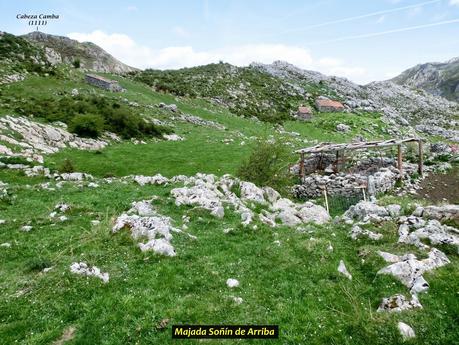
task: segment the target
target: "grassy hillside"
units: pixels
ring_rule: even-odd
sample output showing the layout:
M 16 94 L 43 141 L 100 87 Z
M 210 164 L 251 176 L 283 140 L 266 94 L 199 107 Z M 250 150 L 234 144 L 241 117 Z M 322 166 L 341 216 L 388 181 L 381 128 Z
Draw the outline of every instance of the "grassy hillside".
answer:
M 76 170 L 93 174 L 99 187 L 90 189 L 87 184 L 64 183 L 59 189 L 55 182 L 39 177 L 29 178 L 14 170 L 0 169 L 0 180 L 8 184 L 9 195 L 0 202 L 0 218 L 7 221 L 0 225 L 0 243 L 10 243 L 11 247 L 0 247 L 0 338 L 2 343 L 49 344 L 61 338 L 63 333 L 71 334 L 69 344 L 171 344 L 170 329 L 171 324 L 280 324 L 280 341 L 257 341 L 261 344 L 401 344 L 402 340 L 396 328 L 397 321 L 407 322 L 417 330 L 416 344 L 454 344 L 459 336 L 457 327 L 459 260 L 450 247 L 445 249 L 452 263 L 425 275 L 431 286 L 430 292 L 419 297 L 425 309 L 396 314 L 375 312 L 383 297 L 408 290 L 394 278 L 375 274 L 385 264 L 376 253 L 379 248 L 397 254 L 412 252 L 424 255 L 412 246 L 397 244 L 397 224 L 392 222 L 368 227 L 385 235 L 379 243 L 368 240 L 353 241 L 348 236 L 349 226 L 331 223 L 325 226 L 308 225 L 303 232 L 283 226 L 273 229 L 256 220 L 256 229 L 241 227 L 239 215 L 228 209 L 222 221 L 213 217 L 207 211 L 176 206 L 169 193 L 174 186 L 144 186 L 118 179 L 110 183 L 101 177 L 139 174 L 190 175 L 201 172 L 218 174 L 234 173 L 261 138 L 280 140 L 290 147 L 292 163 L 297 159 L 293 150 L 322 141 L 346 142 L 358 135 L 371 139 L 387 137 L 387 129 L 379 114 L 318 114 L 309 122 L 285 121 L 281 127 L 254 119 L 237 116 L 227 108 L 197 97 L 176 96 L 153 90 L 143 83 L 111 75 L 106 76 L 119 80 L 127 92 L 115 94 L 84 84 L 82 72 L 68 68 L 63 78 L 32 76 L 21 82 L 5 85 L 0 91 L 0 117 L 9 114 L 19 115 L 17 99 L 28 103 L 67 97 L 75 87 L 82 94 L 108 98 L 125 106 L 144 119 L 162 121 L 185 140 L 172 142 L 145 135 L 145 144 L 137 145 L 127 139 L 96 152 L 67 149 L 45 157 L 45 166 L 57 169 L 66 159 L 72 161 Z M 130 207 L 131 202 L 158 197 L 154 204 L 160 213 L 171 217 L 178 228 L 183 225 L 183 216 L 191 217 L 187 232 L 198 239 L 193 239 L 184 233 L 174 234 L 173 243 L 178 255 L 171 258 L 141 252 L 127 231 L 111 234 L 114 219 Z M 99 279 L 71 274 L 68 267 L 75 261 L 85 261 L 110 273 L 110 282 L 104 285 Z M 71 205 L 65 222 L 57 222 L 48 216 L 60 201 Z M 180 119 L 183 113 L 222 125 L 225 129 L 193 124 Z M 351 282 L 337 272 L 339 260 L 344 260 L 353 277 Z M 406 214 L 413 209 L 413 200 L 394 198 L 386 201 L 403 203 Z M 160 102 L 177 104 L 180 114 L 165 110 L 156 106 Z M 240 287 L 229 291 L 225 283 L 228 278 L 237 278 L 241 283 Z M 266 90 L 260 85 L 261 93 L 267 97 L 276 89 L 267 82 Z M 351 126 L 349 133 L 336 132 L 338 122 Z M 208 344 L 234 344 L 233 340 L 209 340 Z M 33 226 L 29 233 L 20 230 L 23 225 Z M 235 296 L 243 298 L 242 305 L 232 301 Z M 40 185 L 47 182 L 53 190 L 43 189 Z M 251 344 L 255 341 L 241 340 L 237 344 Z M 46 267 L 53 267 L 48 273 L 41 270 Z M 45 113 L 38 121 L 47 121 Z M 332 252 L 327 250 L 330 244 L 335 248 Z
M 312 104 L 313 100 L 310 96 L 319 92 L 321 87 L 311 84 L 305 84 L 303 90 L 251 67 L 238 67 L 223 63 L 204 66 L 165 71 L 155 70 L 147 70 L 134 74 L 135 79 L 153 87 L 156 91 L 167 92 L 177 95 L 195 98 L 200 97 L 226 105 L 230 111 L 238 115 L 249 117 L 254 116 L 264 121 L 275 122 L 289 119 L 292 114 L 297 111 L 299 104 Z
M 170 344 L 170 324 L 280 324 L 280 341 L 284 344 L 310 343 L 363 344 L 402 344 L 394 324 L 401 319 L 416 328 L 419 344 L 454 344 L 458 335 L 456 326 L 459 261 L 451 254 L 453 263 L 428 275 L 431 291 L 420 298 L 425 310 L 391 314 L 374 312 L 382 297 L 407 289 L 387 276 L 376 276 L 375 272 L 385 264 L 375 253 L 380 248 L 396 253 L 413 252 L 412 248 L 393 244 L 396 238 L 395 223 L 378 230 L 386 237 L 380 245 L 368 240 L 352 241 L 346 235 L 348 229 L 339 227 L 308 227 L 310 233 L 301 233 L 291 228 L 270 229 L 260 223 L 256 231 L 239 227 L 238 216 L 229 214 L 222 222 L 205 213 L 175 206 L 168 198 L 169 187 L 157 187 L 118 183 L 104 185 L 95 190 L 67 185 L 56 191 L 44 191 L 22 185 L 23 177 L 10 177 L 9 182 L 17 182 L 13 204 L 1 210 L 1 216 L 9 221 L 0 228 L 0 243 L 11 242 L 12 248 L 1 248 L 1 284 L 0 335 L 5 344 L 15 343 L 40 344 L 53 342 L 70 326 L 76 327 L 74 344 L 100 343 L 111 344 L 128 343 L 151 344 Z M 150 198 L 154 195 L 160 197 L 155 205 L 179 224 L 183 213 L 191 216 L 189 232 L 198 238 L 194 241 L 184 235 L 173 235 L 178 257 L 168 258 L 140 252 L 127 233 L 110 234 L 113 218 L 128 208 L 131 201 Z M 110 273 L 110 282 L 105 285 L 97 279 L 85 278 L 69 273 L 69 265 L 76 260 L 89 262 Z M 54 225 L 48 215 L 59 201 L 72 205 L 68 221 Z M 350 281 L 340 276 L 335 269 L 342 258 L 355 278 Z M 236 277 L 241 283 L 240 287 L 231 291 L 224 285 L 228 277 Z M 17 229 L 25 223 L 34 227 L 28 234 Z M 230 296 L 240 296 L 245 301 L 240 305 L 234 304 Z M 162 330 L 159 325 L 164 318 L 170 320 L 169 326 Z M 231 344 L 232 340 L 214 341 L 208 344 Z M 231 234 L 224 234 L 223 230 L 230 227 L 235 229 Z M 41 273 L 42 267 L 54 267 L 50 272 Z M 330 242 L 335 250 L 331 254 L 326 249 Z M 100 225 L 92 226 L 90 220 L 101 220 Z M 253 341 L 237 341 L 243 345 Z
M 46 74 L 53 74 L 56 72 L 47 61 L 43 50 L 33 45 L 26 40 L 8 33 L 0 32 L 0 81 L 5 76 L 11 74 L 22 74 L 20 75 L 31 73 L 43 75 Z
M 67 158 L 74 161 L 76 168 L 100 176 L 112 174 L 119 176 L 137 173 L 150 174 L 156 171 L 169 176 L 176 174 L 194 174 L 198 172 L 214 173 L 221 175 L 234 172 L 256 143 L 256 139 L 273 137 L 290 144 L 292 149 L 308 146 L 317 141 L 347 141 L 360 134 L 368 138 L 386 137 L 386 127 L 379 115 L 370 113 L 361 115 L 324 113 L 317 114 L 311 122 L 284 121 L 285 133 L 279 133 L 272 124 L 236 116 L 224 107 L 218 106 L 202 99 L 176 98 L 168 94 L 153 92 L 144 84 L 111 75 L 106 76 L 118 80 L 127 91 L 120 94 L 116 94 L 92 87 L 83 81 L 83 74 L 74 70 L 65 78 L 53 78 L 31 77 L 20 83 L 9 84 L 0 91 L 0 109 L 3 114 L 23 114 L 26 110 L 33 111 L 35 103 L 39 104 L 51 98 L 57 100 L 70 95 L 73 88 L 77 88 L 80 93 L 95 97 L 103 97 L 123 105 L 127 104 L 124 98 L 129 102 L 137 102 L 140 107 L 129 107 L 129 111 L 149 119 L 154 118 L 171 124 L 170 128 L 177 134 L 185 137 L 184 141 L 174 142 L 147 140 L 147 144 L 139 146 L 129 143 L 113 144 L 101 153 L 68 149 L 48 157 L 46 164 L 51 167 L 57 167 Z M 180 111 L 224 125 L 227 130 L 219 130 L 171 120 L 172 114 L 155 107 L 143 107 L 149 105 L 155 105 L 161 102 L 177 104 Z M 335 131 L 338 123 L 348 124 L 352 129 L 348 134 Z M 45 107 L 44 112 L 45 116 L 52 116 L 52 111 L 47 112 Z M 25 109 L 21 104 L 29 105 Z M 131 161 L 135 164 L 125 164 Z M 35 119 L 40 120 L 36 115 Z

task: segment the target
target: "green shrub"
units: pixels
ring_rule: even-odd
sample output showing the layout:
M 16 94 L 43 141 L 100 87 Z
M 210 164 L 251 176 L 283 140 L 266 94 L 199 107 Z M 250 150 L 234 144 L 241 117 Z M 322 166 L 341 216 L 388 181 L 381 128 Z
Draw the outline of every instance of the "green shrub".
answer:
M 59 172 L 62 173 L 70 173 L 75 172 L 75 168 L 73 163 L 71 160 L 67 159 L 66 158 L 58 169 Z
M 0 157 L 0 162 L 4 163 L 5 164 L 18 164 L 29 165 L 29 166 L 34 164 L 30 162 L 24 157 L 14 157 L 2 156 L 4 157 Z
M 127 139 L 134 137 L 151 136 L 160 136 L 162 133 L 169 132 L 165 127 L 157 126 L 152 123 L 147 122 L 141 117 L 137 115 L 127 112 L 122 109 L 118 109 L 114 108 L 111 112 L 107 113 L 106 119 L 107 123 L 107 128 L 111 131 L 116 133 Z
M 96 138 L 103 132 L 104 126 L 104 119 L 100 115 L 88 114 L 77 114 L 70 122 L 69 127 L 69 131 L 78 135 L 82 137 Z
M 20 114 L 27 116 L 33 115 L 37 118 L 41 118 L 50 122 L 61 121 L 69 125 L 70 131 L 84 137 L 96 138 L 105 130 L 113 132 L 128 140 L 133 137 L 160 136 L 164 133 L 171 133 L 170 129 L 147 122 L 141 115 L 134 113 L 132 109 L 114 99 L 108 97 L 92 96 L 81 94 L 79 96 L 73 97 L 67 95 L 56 98 L 37 99 L 32 97 L 28 99 L 19 99 L 13 100 L 12 108 Z
M 78 69 L 79 67 L 80 69 L 81 63 L 79 59 L 75 59 L 72 64 L 73 64 L 74 68 Z
M 26 267 L 26 271 L 31 272 L 38 272 L 43 270 L 44 269 L 52 266 L 52 262 L 49 260 L 45 258 L 39 257 L 34 257 L 27 262 Z
M 284 195 L 289 193 L 289 188 L 294 184 L 294 179 L 289 170 L 290 157 L 289 150 L 286 146 L 277 142 L 260 141 L 247 160 L 242 163 L 237 172 L 237 176 L 244 180 L 252 182 L 259 186 L 269 186 L 275 189 Z

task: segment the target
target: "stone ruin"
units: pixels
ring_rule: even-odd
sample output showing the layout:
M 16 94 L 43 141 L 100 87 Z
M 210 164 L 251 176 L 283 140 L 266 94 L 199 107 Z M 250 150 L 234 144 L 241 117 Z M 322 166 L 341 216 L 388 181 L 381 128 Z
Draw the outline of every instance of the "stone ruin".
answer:
M 369 157 L 358 162 L 350 172 L 336 172 L 332 165 L 335 159 L 334 155 L 315 155 L 305 160 L 306 175 L 302 180 L 301 184 L 294 186 L 294 193 L 296 197 L 303 198 L 316 198 L 322 196 L 325 186 L 329 195 L 352 196 L 362 193 L 361 189 L 365 189 L 369 195 L 373 195 L 387 192 L 395 187 L 396 182 L 400 177 L 400 171 L 395 167 L 395 163 L 394 159 Z M 417 168 L 417 166 L 406 163 L 405 170 L 405 175 Z M 294 172 L 299 168 L 293 167 Z
M 114 92 L 123 92 L 124 90 L 118 83 L 117 81 L 105 78 L 104 77 L 92 74 L 87 74 L 85 77 L 85 81 L 88 83 L 101 88 Z
M 362 142 L 354 142 L 346 144 L 338 144 L 324 143 L 297 151 L 301 156 L 299 162 L 291 168 L 291 172 L 300 176 L 301 183 L 293 187 L 293 195 L 304 200 L 323 196 L 325 189 L 328 195 L 351 197 L 364 194 L 374 196 L 379 193 L 385 193 L 395 188 L 397 181 L 402 180 L 408 187 L 412 187 L 413 183 L 411 177 L 417 172 L 421 175 L 424 170 L 429 171 L 430 167 L 424 167 L 422 156 L 422 142 L 416 138 L 400 139 L 393 139 L 384 141 Z M 419 145 L 418 164 L 403 162 L 402 143 L 412 143 L 413 141 Z M 397 159 L 379 154 L 379 157 L 369 151 L 368 148 L 385 148 L 397 145 Z M 355 154 L 345 156 L 346 151 L 351 151 Z

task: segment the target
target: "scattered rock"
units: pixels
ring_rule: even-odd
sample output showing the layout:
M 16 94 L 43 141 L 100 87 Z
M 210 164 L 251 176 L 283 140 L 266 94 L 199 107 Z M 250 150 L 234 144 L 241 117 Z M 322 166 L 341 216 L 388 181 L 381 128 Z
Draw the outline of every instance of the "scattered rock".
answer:
M 379 312 L 387 311 L 388 312 L 399 312 L 412 309 L 419 308 L 423 308 L 415 294 L 411 296 L 411 300 L 406 299 L 404 295 L 397 294 L 387 298 L 383 298 L 381 303 L 377 310 Z
M 239 281 L 235 279 L 231 278 L 230 278 L 226 281 L 226 285 L 230 288 L 238 287 L 239 285 Z
M 443 205 L 441 206 L 428 206 L 423 209 L 422 217 L 429 219 L 434 219 L 443 222 L 448 221 L 452 221 L 459 225 L 459 205 Z
M 82 262 L 74 262 L 70 267 L 71 272 L 77 274 L 88 276 L 93 276 L 97 277 L 103 281 L 104 283 L 108 283 L 109 281 L 109 274 L 107 273 L 103 273 L 99 268 L 95 266 L 91 267 L 86 264 L 88 263 Z
M 171 232 L 181 232 L 181 230 L 173 227 L 171 218 L 159 214 L 151 207 L 151 200 L 136 202 L 132 202 L 132 208 L 127 212 L 118 217 L 111 231 L 115 233 L 125 228 L 130 229 L 132 238 L 137 240 L 147 237 L 147 243 L 139 243 L 139 248 L 143 251 L 151 250 L 161 255 L 172 256 L 176 255 L 175 249 L 170 242 L 172 238 Z
M 378 274 L 391 274 L 403 284 L 410 289 L 411 293 L 417 293 L 425 291 L 430 287 L 422 275 L 426 272 L 430 271 L 436 268 L 444 266 L 450 262 L 444 253 L 432 247 L 427 259 L 419 260 L 413 255 L 404 257 L 405 260 L 394 263 L 378 271 Z
M 373 232 L 365 229 L 363 229 L 357 225 L 354 225 L 349 233 L 351 238 L 355 240 L 362 237 L 367 237 L 373 240 L 380 240 L 383 236 L 382 234 L 376 233 Z
M 235 304 L 239 305 L 243 303 L 243 299 L 241 297 L 237 297 L 233 296 L 231 297 Z
M 376 220 L 380 220 L 385 217 L 389 216 L 389 212 L 387 211 L 385 207 L 379 206 L 372 202 L 366 201 L 362 201 L 352 206 L 344 213 L 343 218 L 347 218 L 352 220 L 365 221 L 372 220 L 370 219 Z
M 342 274 L 350 280 L 352 280 L 352 276 L 348 271 L 345 265 L 343 260 L 340 260 L 338 268 L 338 272 Z
M 75 335 L 76 327 L 72 326 L 68 326 L 64 331 L 62 335 L 58 340 L 54 341 L 52 345 L 63 345 L 67 342 L 73 339 Z
M 403 322 L 398 322 L 398 328 L 401 335 L 404 341 L 413 338 L 415 338 L 415 333 L 413 329 L 410 326 Z
M 350 131 L 351 129 L 351 127 L 345 124 L 344 124 L 341 123 L 336 126 L 336 130 L 339 132 L 343 132 L 346 133 Z
M 184 138 L 176 134 L 163 134 L 163 138 L 167 140 L 168 141 L 183 141 L 184 139 Z
M 43 164 L 43 154 L 51 154 L 67 147 L 85 150 L 100 150 L 107 146 L 109 142 L 108 140 L 103 140 L 78 137 L 74 134 L 68 132 L 64 126 L 55 126 L 47 124 L 42 124 L 31 120 L 25 117 L 16 117 L 8 115 L 0 118 L 0 139 L 10 144 L 17 149 L 13 151 L 4 152 L 11 156 L 18 156 L 28 158 Z
M 33 227 L 29 225 L 25 225 L 21 227 L 21 231 L 28 232 L 32 230 L 33 228 Z
M 164 185 L 168 183 L 169 179 L 165 177 L 160 174 L 157 174 L 153 176 L 146 176 L 140 175 L 134 176 L 133 180 L 142 186 L 147 184 L 160 185 Z

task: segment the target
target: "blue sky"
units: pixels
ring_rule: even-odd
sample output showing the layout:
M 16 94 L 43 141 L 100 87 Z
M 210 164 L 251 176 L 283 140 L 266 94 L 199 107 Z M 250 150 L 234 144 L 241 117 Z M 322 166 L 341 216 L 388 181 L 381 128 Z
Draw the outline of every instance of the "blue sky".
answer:
M 59 14 L 61 19 L 51 22 L 40 31 L 67 36 L 81 41 L 88 40 L 101 46 L 123 62 L 142 68 L 174 68 L 204 64 L 221 60 L 240 65 L 246 65 L 252 61 L 269 63 L 275 60 L 285 60 L 300 67 L 345 77 L 360 83 L 389 78 L 416 64 L 431 61 L 443 61 L 459 56 L 459 0 L 347 0 L 234 0 L 102 1 L 60 1 L 56 0 L 22 1 L 2 1 L 0 7 L 2 15 L 1 30 L 21 35 L 32 30 L 25 21 L 16 19 L 16 14 Z

